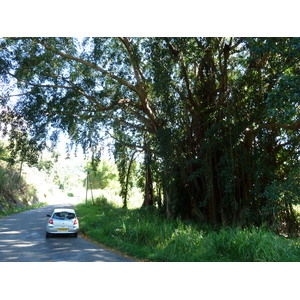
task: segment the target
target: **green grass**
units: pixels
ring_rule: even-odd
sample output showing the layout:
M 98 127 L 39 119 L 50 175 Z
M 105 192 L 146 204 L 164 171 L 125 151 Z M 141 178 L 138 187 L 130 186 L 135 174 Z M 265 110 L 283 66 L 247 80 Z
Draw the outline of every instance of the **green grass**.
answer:
M 80 216 L 80 225 L 81 231 L 91 238 L 103 244 L 142 260 L 155 261 L 191 262 L 206 261 L 254 261 L 258 262 L 265 261 L 300 261 L 300 247 L 298 239 L 287 239 L 263 228 L 252 228 L 246 229 L 226 227 L 217 229 L 209 226 L 183 222 L 179 220 L 168 220 L 159 215 L 155 209 L 125 209 L 117 207 L 105 201 L 99 201 L 98 205 L 82 204 L 77 205 L 77 211 Z
M 47 205 L 47 203 L 45 202 L 40 202 L 42 203 L 35 204 L 28 206 L 16 207 L 18 208 L 9 209 L 4 211 L 0 211 L 0 218 L 5 216 L 10 215 L 12 214 L 21 212 L 33 209 Z

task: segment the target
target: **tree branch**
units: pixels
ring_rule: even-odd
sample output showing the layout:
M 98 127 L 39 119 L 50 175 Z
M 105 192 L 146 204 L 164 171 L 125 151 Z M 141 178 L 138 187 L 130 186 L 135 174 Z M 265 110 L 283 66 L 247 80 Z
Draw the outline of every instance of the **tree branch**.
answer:
M 173 55 L 178 61 L 179 62 L 182 69 L 184 79 L 187 89 L 188 94 L 188 98 L 193 107 L 197 109 L 198 107 L 198 106 L 194 99 L 191 89 L 191 87 L 188 75 L 186 66 L 184 62 L 183 57 L 181 57 L 180 53 L 171 43 L 168 38 L 164 38 L 165 42 L 166 42 L 169 49 Z
M 131 143 L 128 143 L 121 140 L 116 137 L 107 131 L 106 133 L 112 138 L 118 142 L 130 148 L 137 149 L 142 149 L 140 150 L 139 151 L 145 150 L 145 147 L 143 146 Z
M 300 119 L 299 119 L 294 122 L 295 123 L 290 124 L 274 123 L 261 124 L 261 127 L 269 129 L 283 129 L 295 131 L 299 131 L 300 129 Z
M 121 84 L 127 87 L 138 94 L 138 90 L 136 87 L 125 80 L 102 68 L 95 64 L 85 60 L 63 52 L 56 49 L 50 46 L 44 42 L 38 39 L 38 43 L 48 50 L 55 53 L 60 56 L 65 58 L 69 60 L 78 62 L 93 69 L 98 71 L 111 78 L 115 80 Z
M 128 53 L 132 66 L 134 70 L 135 76 L 137 80 L 139 86 L 141 86 L 144 84 L 145 80 L 145 79 L 140 69 L 139 64 L 137 60 L 136 56 L 134 52 L 133 46 L 129 38 L 123 37 L 119 37 L 118 39 L 122 42 L 126 49 Z
M 16 76 L 13 74 L 9 72 L 6 73 L 11 76 L 17 80 L 18 81 L 23 82 L 29 85 L 37 87 L 55 88 L 72 89 L 74 88 L 70 86 L 58 85 L 44 84 L 46 85 L 40 84 L 35 84 L 31 82 L 24 79 L 21 79 Z

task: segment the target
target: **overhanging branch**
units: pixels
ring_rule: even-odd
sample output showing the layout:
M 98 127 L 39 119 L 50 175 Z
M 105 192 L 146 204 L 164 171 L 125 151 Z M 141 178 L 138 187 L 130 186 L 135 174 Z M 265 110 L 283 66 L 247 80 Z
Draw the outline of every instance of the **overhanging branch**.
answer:
M 56 54 L 69 60 L 78 62 L 93 69 L 98 71 L 111 78 L 115 80 L 121 84 L 127 87 L 131 90 L 137 93 L 138 93 L 138 91 L 136 87 L 125 80 L 119 77 L 95 64 L 70 54 L 65 53 L 54 48 L 50 46 L 44 42 L 38 39 L 38 43 L 44 47 L 46 49 Z

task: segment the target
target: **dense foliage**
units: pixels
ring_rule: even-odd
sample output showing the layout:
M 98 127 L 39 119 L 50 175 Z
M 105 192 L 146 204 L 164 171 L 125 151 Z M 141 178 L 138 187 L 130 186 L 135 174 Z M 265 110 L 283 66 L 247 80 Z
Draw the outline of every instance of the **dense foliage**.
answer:
M 97 155 L 100 141 L 106 134 L 116 139 L 116 155 L 123 186 L 123 197 L 127 195 L 130 171 L 129 163 L 136 150 L 144 152 L 144 205 L 148 206 L 156 203 L 167 216 L 191 218 L 214 224 L 258 225 L 265 223 L 292 233 L 298 229 L 292 205 L 299 203 L 299 134 L 300 66 L 299 62 L 300 38 L 88 38 L 81 40 L 70 38 L 11 38 L 1 40 L 0 69 L 2 81 L 7 82 L 12 77 L 21 93 L 15 107 L 16 113 L 22 115 L 30 125 L 30 135 L 41 142 L 51 132 L 51 139 L 55 140 L 57 133 L 49 128 L 59 128 L 67 132 L 75 143 L 93 151 Z M 3 93 L 3 100 L 9 99 L 12 94 L 9 89 Z

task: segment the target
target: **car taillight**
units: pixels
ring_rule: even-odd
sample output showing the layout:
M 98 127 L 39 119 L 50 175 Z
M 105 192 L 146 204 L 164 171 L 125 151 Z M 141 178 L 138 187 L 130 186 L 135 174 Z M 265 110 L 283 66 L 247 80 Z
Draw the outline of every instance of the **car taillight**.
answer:
M 79 224 L 78 223 L 77 219 L 74 219 L 74 221 L 73 225 Z
M 53 224 L 53 219 L 49 219 L 48 223 L 51 224 Z

